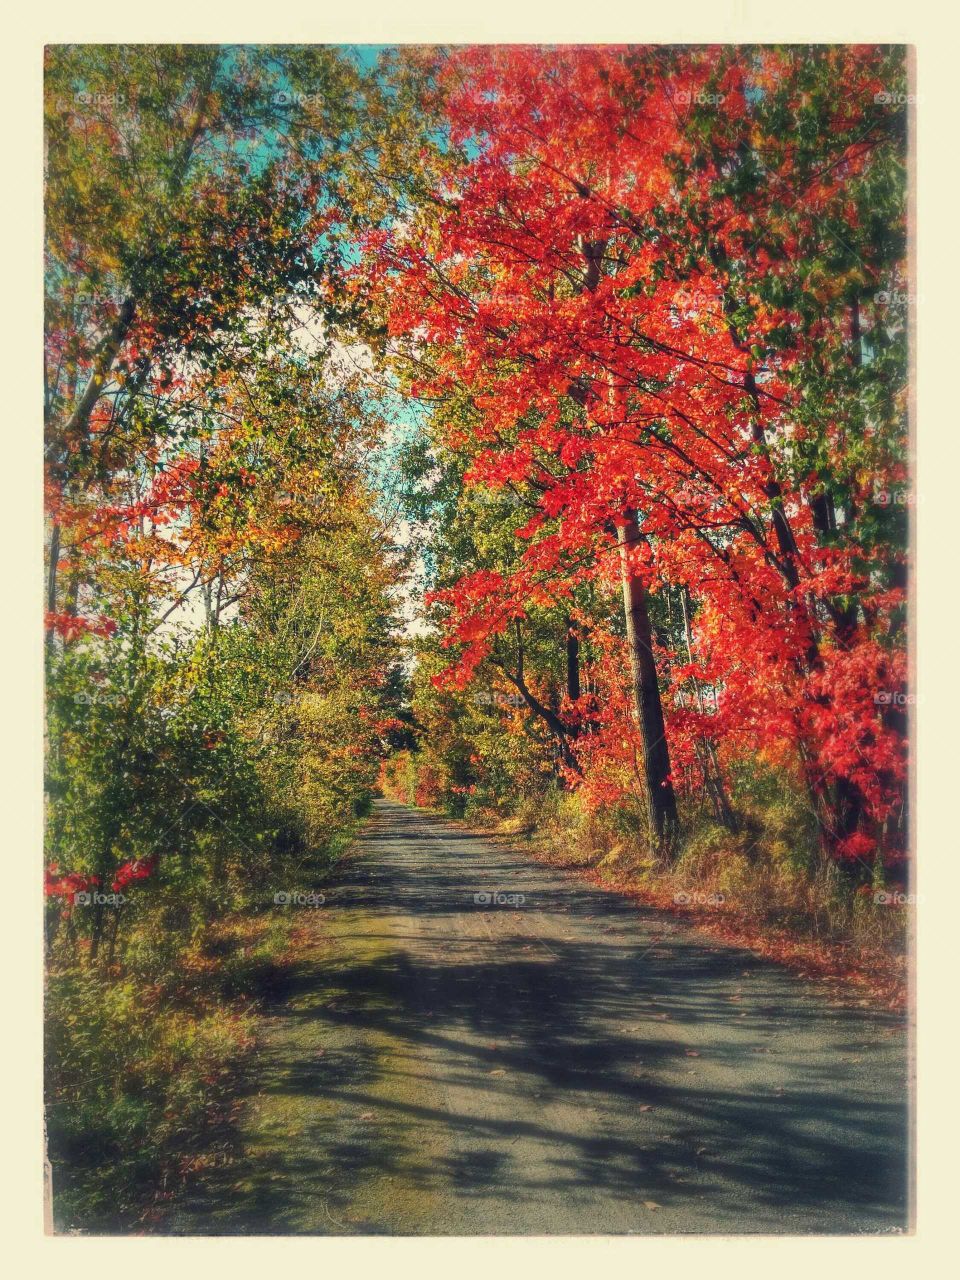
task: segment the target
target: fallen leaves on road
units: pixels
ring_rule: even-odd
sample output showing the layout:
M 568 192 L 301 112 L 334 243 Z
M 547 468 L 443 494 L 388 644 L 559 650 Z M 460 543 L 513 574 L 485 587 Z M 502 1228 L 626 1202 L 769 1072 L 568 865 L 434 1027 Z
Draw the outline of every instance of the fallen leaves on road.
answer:
M 573 864 L 556 849 L 519 849 L 507 832 L 498 832 L 495 841 L 546 866 L 564 867 L 605 891 L 623 893 L 641 906 L 652 907 L 692 922 L 699 931 L 724 944 L 750 949 L 754 954 L 772 960 L 804 978 L 829 984 L 833 995 L 863 1007 L 878 1007 L 901 1013 L 908 1005 L 906 957 L 876 948 L 801 936 L 768 921 L 760 922 L 728 905 L 722 910 L 677 905 L 672 884 L 639 886 L 629 873 L 613 875 L 601 873 L 593 866 Z M 859 988 L 866 998 L 851 999 L 851 989 Z M 742 970 L 742 977 L 753 979 L 758 975 L 754 971 Z M 704 950 L 722 955 L 722 949 L 706 946 Z

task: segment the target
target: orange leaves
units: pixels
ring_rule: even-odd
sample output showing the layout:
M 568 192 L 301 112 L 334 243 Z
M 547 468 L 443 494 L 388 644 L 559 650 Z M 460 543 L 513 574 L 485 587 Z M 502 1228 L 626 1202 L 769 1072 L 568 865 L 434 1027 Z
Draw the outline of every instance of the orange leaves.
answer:
M 67 644 L 87 635 L 110 638 L 117 632 L 117 622 L 103 616 L 85 617 L 69 613 L 46 611 L 45 616 L 45 628 L 60 636 Z
M 855 783 L 867 822 L 881 822 L 896 806 L 905 750 L 894 714 L 874 702 L 880 679 L 901 690 L 878 653 L 902 603 L 895 576 L 903 555 L 882 526 L 870 488 L 895 482 L 896 467 L 875 439 L 879 420 L 898 406 L 879 375 L 858 400 L 864 352 L 851 349 L 868 322 L 865 263 L 881 251 L 864 240 L 872 179 L 861 127 L 884 50 L 657 50 L 633 48 L 455 50 L 438 72 L 451 135 L 472 144 L 425 207 L 376 243 L 371 272 L 389 283 L 390 330 L 417 364 L 416 394 L 452 410 L 437 415 L 439 442 L 461 461 L 467 486 L 522 494 L 525 517 L 495 530 L 509 569 L 494 578 L 471 572 L 435 600 L 461 686 L 517 618 L 568 599 L 588 582 L 598 593 L 591 635 L 603 633 L 621 566 L 647 586 L 661 616 L 661 684 L 671 693 L 667 727 L 682 762 L 695 761 L 698 744 L 731 742 L 779 761 L 816 760 L 826 784 Z M 634 785 L 629 708 L 615 661 L 605 654 L 603 693 L 610 700 L 575 747 L 600 795 Z M 620 554 L 614 544 L 628 512 L 637 512 L 640 540 Z M 897 158 L 888 148 L 876 164 L 895 220 L 897 195 L 883 167 Z M 681 591 L 689 605 L 692 657 L 676 615 Z M 809 134 L 820 141 L 798 147 L 798 124 Z M 851 253 L 841 254 L 824 216 Z

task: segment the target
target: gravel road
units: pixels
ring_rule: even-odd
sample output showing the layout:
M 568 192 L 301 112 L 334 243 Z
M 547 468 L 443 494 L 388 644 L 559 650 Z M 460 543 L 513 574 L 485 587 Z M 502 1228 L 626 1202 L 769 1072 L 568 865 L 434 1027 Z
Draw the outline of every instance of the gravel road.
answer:
M 180 1234 L 376 1234 L 399 1235 L 742 1233 L 895 1233 L 907 1229 L 908 1059 L 905 1030 L 890 1016 L 832 1005 L 820 990 L 772 964 L 705 937 L 685 922 L 585 884 L 573 874 L 543 867 L 442 820 L 381 799 L 352 856 L 325 890 L 323 907 L 299 909 L 318 939 L 315 950 L 265 1020 L 255 1086 L 242 1123 L 242 1156 L 198 1185 L 167 1229 Z

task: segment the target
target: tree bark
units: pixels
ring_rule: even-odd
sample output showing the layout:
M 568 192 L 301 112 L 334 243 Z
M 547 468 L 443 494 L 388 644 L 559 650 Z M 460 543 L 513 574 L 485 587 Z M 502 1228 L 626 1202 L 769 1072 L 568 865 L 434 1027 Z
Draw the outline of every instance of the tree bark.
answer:
M 579 663 L 580 642 L 573 628 L 571 621 L 567 619 L 566 646 L 566 680 L 567 696 L 570 701 L 575 701 L 580 697 L 581 691 Z
M 670 774 L 671 770 L 663 710 L 652 646 L 652 635 L 645 588 L 641 579 L 630 567 L 629 549 L 638 544 L 641 536 L 635 513 L 628 511 L 626 521 L 617 526 L 627 636 L 632 670 L 637 715 L 643 744 L 644 768 L 651 834 L 658 856 L 669 856 L 678 825 L 676 801 Z
M 677 831 L 678 821 L 675 795 L 670 776 L 670 760 L 655 661 L 652 649 L 652 635 L 644 585 L 629 567 L 629 548 L 640 541 L 640 532 L 634 511 L 627 511 L 625 525 L 617 525 L 626 627 L 631 663 L 635 704 L 643 745 L 645 778 L 651 839 L 658 857 L 669 858 Z M 608 239 L 582 242 L 581 247 L 586 266 L 582 289 L 591 293 L 597 288 L 602 274 L 603 259 Z M 572 383 L 567 391 L 580 406 L 586 409 L 589 396 L 585 389 Z M 579 193 L 585 197 L 590 193 L 584 188 Z

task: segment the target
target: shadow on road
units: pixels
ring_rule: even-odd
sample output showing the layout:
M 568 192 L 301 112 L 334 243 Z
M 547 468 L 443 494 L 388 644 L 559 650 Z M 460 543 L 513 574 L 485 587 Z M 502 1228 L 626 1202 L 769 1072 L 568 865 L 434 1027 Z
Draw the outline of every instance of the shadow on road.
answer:
M 356 1210 L 357 1189 L 373 1183 L 400 1188 L 413 1207 L 445 1198 L 473 1207 L 486 1232 L 623 1230 L 878 1231 L 903 1229 L 907 1203 L 907 1095 L 903 1043 L 894 1019 L 827 1007 L 795 978 L 749 954 L 705 941 L 687 926 L 443 828 L 440 836 L 416 813 L 393 806 L 377 812 L 351 861 L 326 896 L 331 909 L 365 924 L 366 957 L 338 969 L 330 993 L 313 967 L 295 976 L 274 1011 L 269 1050 L 258 1071 L 263 1099 L 322 1099 L 326 1109 L 308 1133 L 261 1135 L 241 1164 L 210 1180 L 196 1200 L 192 1231 L 273 1234 L 302 1231 L 397 1233 L 394 1219 Z M 472 895 L 495 888 L 526 896 L 519 910 L 478 907 Z M 440 1092 L 423 1087 L 428 1077 L 442 1081 Z

